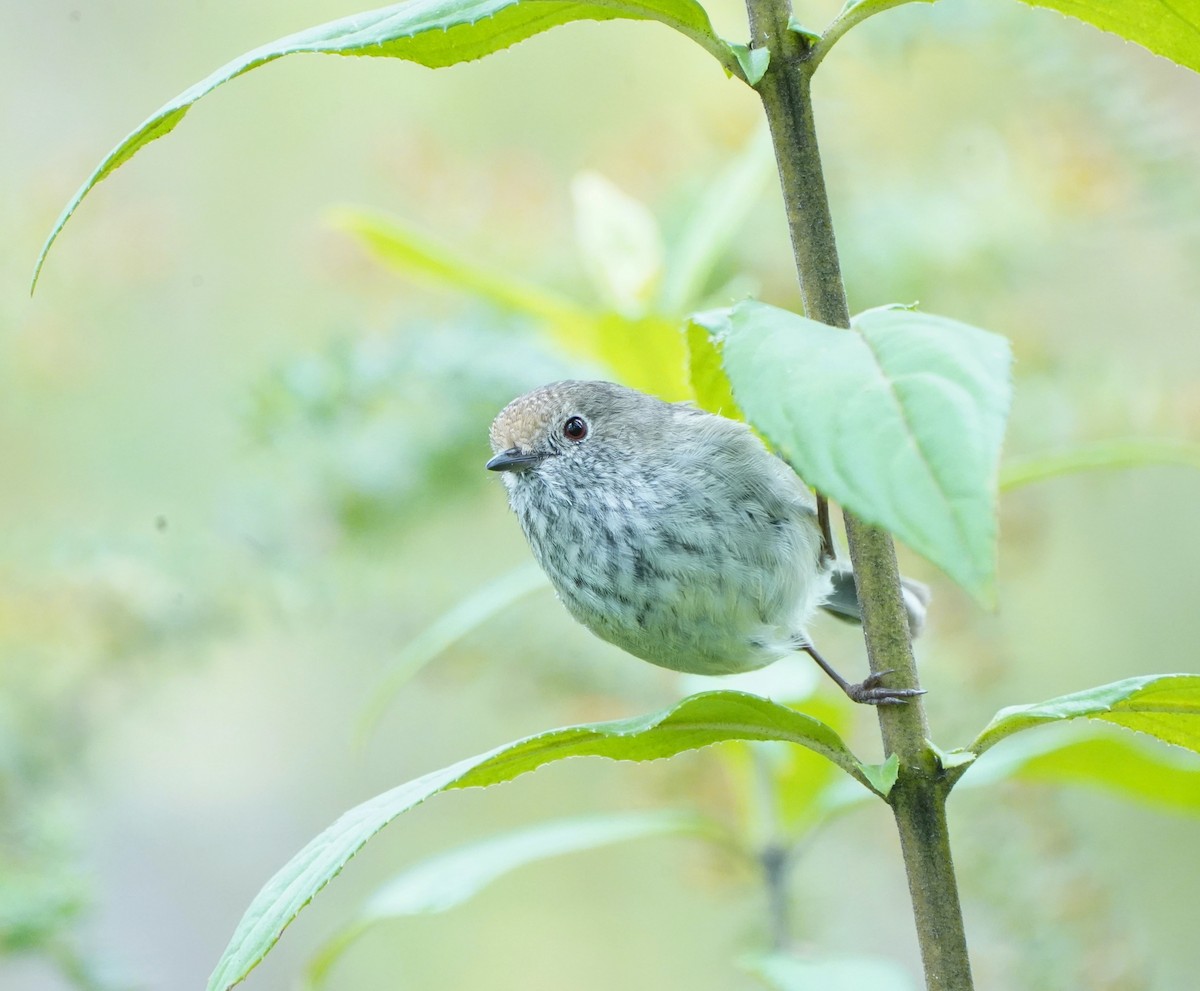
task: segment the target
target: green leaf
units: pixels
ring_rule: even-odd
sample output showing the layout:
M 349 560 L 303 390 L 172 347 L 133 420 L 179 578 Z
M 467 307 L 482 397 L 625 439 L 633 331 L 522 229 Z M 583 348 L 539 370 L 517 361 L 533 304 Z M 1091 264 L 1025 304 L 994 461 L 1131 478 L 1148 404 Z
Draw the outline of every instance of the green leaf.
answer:
M 1194 71 L 1200 71 L 1200 0 L 1051 0 L 1025 0 L 1029 5 L 1051 9 L 1091 24 L 1100 29 L 1120 36 Z
M 743 420 L 744 417 L 733 396 L 732 388 L 722 366 L 721 354 L 707 330 L 694 322 L 689 322 L 686 331 L 688 350 L 688 374 L 693 396 L 698 406 L 707 411 L 733 419 Z
M 655 835 L 700 835 L 718 832 L 713 822 L 681 812 L 649 812 L 575 818 L 543 823 L 532 827 L 490 837 L 431 858 L 402 872 L 376 891 L 364 905 L 354 920 L 335 935 L 312 957 L 307 973 L 310 986 L 322 985 L 332 967 L 351 944 L 380 922 L 421 914 L 444 912 L 463 904 L 498 879 L 529 864 L 568 854 Z
M 390 664 L 385 679 L 374 692 L 359 721 L 358 735 L 361 742 L 371 732 L 401 687 L 421 668 L 462 638 L 533 592 L 550 587 L 542 568 L 530 562 L 486 584 L 458 603 L 405 645 Z
M 1111 736 L 1081 736 L 1073 733 L 1065 740 L 1059 735 L 1044 737 L 1037 735 L 1012 741 L 976 762 L 958 787 L 979 787 L 1009 779 L 1039 783 L 1081 785 L 1104 789 L 1134 800 L 1192 814 L 1200 814 L 1200 763 L 1195 758 L 1170 749 L 1144 744 L 1135 739 L 1122 739 Z
M 899 308 L 873 309 L 853 318 L 855 332 L 837 329 L 755 301 L 745 301 L 730 309 L 693 316 L 722 343 L 723 363 L 740 408 L 811 485 L 870 522 L 881 525 L 936 564 L 983 603 L 991 601 L 995 570 L 997 464 L 1011 397 L 1010 351 L 1004 338 L 945 318 Z
M 819 41 L 821 37 L 821 33 L 808 28 L 798 20 L 794 13 L 789 17 L 788 26 L 789 31 L 798 35 L 806 41 L 810 46 Z M 846 6 L 855 6 L 853 0 Z
M 834 731 L 817 720 L 760 697 L 733 692 L 712 692 L 693 696 L 666 710 L 648 716 L 554 730 L 512 743 L 427 775 L 378 796 L 349 811 L 305 847 L 264 886 L 246 912 L 209 981 L 207 991 L 225 991 L 240 982 L 262 960 L 296 916 L 377 832 L 401 814 L 440 792 L 458 788 L 483 787 L 511 780 L 548 763 L 576 756 L 601 756 L 617 760 L 643 761 L 662 758 L 728 740 L 779 740 L 809 747 L 830 760 L 866 787 L 872 787 L 863 767 Z
M 635 388 L 652 393 L 667 401 L 682 401 L 692 397 L 687 375 L 687 346 L 677 319 L 653 315 L 631 320 L 614 313 L 598 315 L 598 326 L 592 345 L 593 357 L 611 368 L 619 380 Z
M 525 282 L 516 276 L 484 265 L 404 225 L 401 221 L 367 212 L 343 210 L 336 215 L 337 223 L 354 233 L 378 260 L 408 275 L 418 275 L 535 320 L 549 339 L 578 360 L 605 364 L 617 379 L 669 401 L 683 400 L 691 396 L 686 374 L 686 346 L 675 319 L 654 315 L 630 318 L 616 312 L 592 310 L 549 290 Z
M 1000 474 L 1000 487 L 1002 492 L 1063 475 L 1092 470 L 1114 470 L 1150 466 L 1174 466 L 1200 468 L 1200 445 L 1183 440 L 1135 438 L 1100 441 L 1053 453 L 1026 457 L 1004 464 Z
M 778 743 L 752 742 L 725 746 L 719 755 L 728 772 L 729 783 L 734 790 L 734 807 L 740 812 L 743 822 L 735 829 L 745 843 L 777 843 L 783 835 L 794 841 L 825 817 L 824 797 L 835 785 L 843 783 L 871 803 L 877 797 L 841 775 L 833 764 L 807 748 Z M 840 733 L 849 727 L 851 712 L 845 707 L 818 696 L 807 698 L 803 704 L 805 711 Z
M 586 172 L 577 176 L 570 186 L 574 207 L 576 236 L 584 268 L 600 296 L 609 307 L 629 318 L 642 316 L 663 275 L 664 249 L 657 220 L 645 205 L 627 194 L 605 177 L 595 172 Z
M 766 48 L 752 48 L 746 45 L 732 43 L 730 47 L 741 69 L 747 83 L 751 86 L 756 86 L 765 74 L 769 66 L 770 58 L 770 50 Z
M 356 237 L 373 257 L 384 265 L 410 277 L 414 276 L 472 296 L 499 308 L 512 311 L 567 331 L 595 323 L 594 313 L 573 300 L 524 281 L 516 274 L 487 265 L 407 225 L 402 220 L 370 211 L 343 208 L 332 215 L 332 223 Z
M 951 771 L 969 765 L 977 759 L 977 754 L 959 749 L 944 751 L 931 741 L 926 738 L 925 744 L 935 756 L 941 769 Z
M 1135 677 L 1030 705 L 1009 707 L 1000 711 L 967 749 L 979 755 L 1006 737 L 1037 725 L 1080 718 L 1098 719 L 1125 727 L 1200 753 L 1200 675 L 1172 674 Z
M 746 958 L 742 963 L 743 968 L 761 979 L 766 986 L 777 991 L 880 991 L 916 991 L 917 985 L 907 972 L 889 959 L 873 957 L 819 957 L 805 958 L 777 953 Z
M 885 797 L 889 795 L 898 778 L 899 760 L 895 754 L 890 754 L 885 761 L 879 764 L 863 764 L 863 771 L 871 784 L 872 790 Z
M 407 0 L 398 4 L 341 18 L 270 42 L 236 58 L 169 101 L 134 130 L 104 158 L 59 216 L 39 255 L 30 288 L 34 288 L 49 249 L 71 215 L 91 189 L 148 144 L 172 131 L 196 102 L 226 82 L 284 56 L 307 53 L 398 58 L 435 68 L 478 59 L 556 26 L 574 21 L 619 19 L 656 20 L 684 34 L 714 56 L 730 74 L 741 75 L 741 69 L 727 44 L 716 36 L 705 10 L 694 0 L 420 0 Z

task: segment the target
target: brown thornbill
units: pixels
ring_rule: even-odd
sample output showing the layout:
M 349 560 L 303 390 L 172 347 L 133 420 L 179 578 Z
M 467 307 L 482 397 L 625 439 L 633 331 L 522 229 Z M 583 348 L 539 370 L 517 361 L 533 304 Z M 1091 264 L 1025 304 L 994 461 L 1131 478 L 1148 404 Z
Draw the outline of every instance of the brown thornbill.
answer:
M 514 400 L 496 418 L 491 427 L 492 458 L 486 467 L 503 475 L 509 499 L 539 563 L 573 616 L 598 636 L 651 663 L 683 672 L 713 675 L 753 670 L 798 651 L 807 651 L 853 701 L 872 704 L 899 704 L 918 691 L 881 685 L 887 671 L 854 685 L 839 675 L 812 647 L 806 627 L 817 607 L 849 619 L 858 617 L 852 572 L 823 560 L 821 535 L 811 494 L 799 477 L 742 423 L 607 382 L 565 381 L 547 385 Z M 905 580 L 905 600 L 914 633 L 920 628 L 928 598 L 926 586 Z

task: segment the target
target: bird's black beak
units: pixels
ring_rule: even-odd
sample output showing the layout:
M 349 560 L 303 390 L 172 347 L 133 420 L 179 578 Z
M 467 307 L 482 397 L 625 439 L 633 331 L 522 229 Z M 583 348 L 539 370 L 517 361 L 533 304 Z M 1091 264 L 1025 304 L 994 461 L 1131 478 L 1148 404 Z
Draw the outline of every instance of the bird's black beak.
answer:
M 543 455 L 523 452 L 518 448 L 513 447 L 497 455 L 487 462 L 486 469 L 493 471 L 501 471 L 522 472 L 534 467 L 543 460 Z

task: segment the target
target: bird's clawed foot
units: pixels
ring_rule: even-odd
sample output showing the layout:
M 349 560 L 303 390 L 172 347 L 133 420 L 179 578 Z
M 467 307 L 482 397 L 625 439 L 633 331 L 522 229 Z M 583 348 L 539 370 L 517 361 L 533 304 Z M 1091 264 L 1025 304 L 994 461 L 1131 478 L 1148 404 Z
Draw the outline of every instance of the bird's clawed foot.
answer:
M 861 683 L 844 685 L 843 689 L 849 698 L 857 703 L 873 705 L 897 705 L 904 704 L 911 698 L 925 693 L 924 689 L 900 688 L 891 688 L 881 685 L 882 680 L 894 671 L 888 670 L 872 674 Z

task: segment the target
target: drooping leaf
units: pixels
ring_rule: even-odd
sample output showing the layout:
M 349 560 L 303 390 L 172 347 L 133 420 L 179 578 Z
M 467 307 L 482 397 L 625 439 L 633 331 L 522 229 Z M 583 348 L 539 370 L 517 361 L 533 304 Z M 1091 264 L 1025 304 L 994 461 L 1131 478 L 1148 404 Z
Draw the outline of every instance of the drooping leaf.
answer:
M 1172 466 L 1200 468 L 1200 445 L 1182 440 L 1143 438 L 1129 438 L 1095 442 L 1053 453 L 1023 457 L 1004 464 L 1000 474 L 1000 489 L 1006 491 L 1052 478 L 1083 471 L 1112 470 L 1152 466 Z
M 1135 677 L 1038 703 L 1001 709 L 967 750 L 979 755 L 1010 735 L 1038 725 L 1081 718 L 1098 719 L 1125 727 L 1200 753 L 1200 675 L 1172 674 Z
M 1008 741 L 1004 747 L 992 751 L 974 763 L 956 787 L 983 788 L 999 780 L 1014 780 L 1061 785 L 1080 785 L 1107 790 L 1121 796 L 1147 804 L 1200 815 L 1200 762 L 1193 756 L 1170 749 L 1110 735 L 1071 734 L 1039 734 Z
M 1030 5 L 1051 9 L 1089 23 L 1100 29 L 1122 37 L 1194 71 L 1200 71 L 1200 0 L 1084 0 L 1023 0 Z
M 686 344 L 674 319 L 653 314 L 629 317 L 611 310 L 591 309 L 560 294 L 526 282 L 518 276 L 492 268 L 407 227 L 401 221 L 362 211 L 341 211 L 337 221 L 358 236 L 376 258 L 403 273 L 429 279 L 534 320 L 549 339 L 577 360 L 605 365 L 613 377 L 633 387 L 653 393 L 670 402 L 690 398 L 686 369 Z
M 401 220 L 371 211 L 344 209 L 333 214 L 333 222 L 356 237 L 377 261 L 407 276 L 420 278 L 472 296 L 499 308 L 513 311 L 569 332 L 594 322 L 594 314 L 578 302 L 526 281 L 515 273 L 490 266 L 407 225 Z
M 375 690 L 359 721 L 358 734 L 361 739 L 370 733 L 401 687 L 421 668 L 462 638 L 533 592 L 549 587 L 549 582 L 541 568 L 530 562 L 488 583 L 460 601 L 414 638 L 406 643 L 393 660 L 383 681 Z
M 241 981 L 262 960 L 296 916 L 377 832 L 399 815 L 442 791 L 459 788 L 483 787 L 507 781 L 550 762 L 578 756 L 601 756 L 617 760 L 643 761 L 662 758 L 727 740 L 776 740 L 803 745 L 823 755 L 867 788 L 872 788 L 869 776 L 838 735 L 818 720 L 759 697 L 733 692 L 713 692 L 691 697 L 664 711 L 639 718 L 562 728 L 509 744 L 427 775 L 378 796 L 350 810 L 304 848 L 267 883 L 248 908 L 209 981 L 207 991 L 226 991 Z
M 329 971 L 350 945 L 377 924 L 407 916 L 447 911 L 464 903 L 498 879 L 530 864 L 568 854 L 655 835 L 700 835 L 717 831 L 715 824 L 688 813 L 661 811 L 592 816 L 549 822 L 491 837 L 425 860 L 391 879 L 370 897 L 350 924 L 332 936 L 313 957 L 308 968 L 308 982 L 313 988 L 324 983 Z
M 571 184 L 577 244 L 584 268 L 598 294 L 608 307 L 628 318 L 636 318 L 645 314 L 662 278 L 664 261 L 664 248 L 657 220 L 646 206 L 620 189 L 606 177 L 594 172 L 585 172 L 575 177 Z
M 655 20 L 674 28 L 713 55 L 730 74 L 741 76 L 741 67 L 727 44 L 716 36 L 705 10 L 693 0 L 451 0 L 406 0 L 397 4 L 344 17 L 273 41 L 237 57 L 165 104 L 109 152 L 60 214 L 38 258 L 32 280 L 34 287 L 50 246 L 87 193 L 149 143 L 171 132 L 195 103 L 223 84 L 251 70 L 285 56 L 306 53 L 397 58 L 436 68 L 481 58 L 551 28 L 571 21 L 622 19 Z
M 803 957 L 777 953 L 746 958 L 741 965 L 775 991 L 916 991 L 917 985 L 912 976 L 894 962 L 881 957 Z
M 882 526 L 932 561 L 981 601 L 991 601 L 995 569 L 997 464 L 1011 397 L 1010 351 L 1004 338 L 945 318 L 899 308 L 873 309 L 853 318 L 854 332 L 837 329 L 755 301 L 745 301 L 730 309 L 693 316 L 718 340 L 734 396 L 750 422 L 767 436 L 808 483 L 868 521 Z

